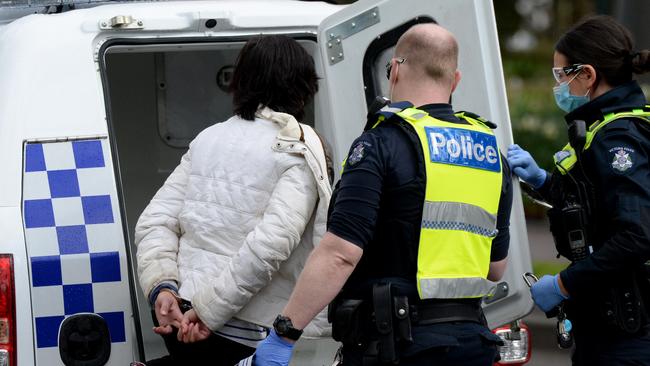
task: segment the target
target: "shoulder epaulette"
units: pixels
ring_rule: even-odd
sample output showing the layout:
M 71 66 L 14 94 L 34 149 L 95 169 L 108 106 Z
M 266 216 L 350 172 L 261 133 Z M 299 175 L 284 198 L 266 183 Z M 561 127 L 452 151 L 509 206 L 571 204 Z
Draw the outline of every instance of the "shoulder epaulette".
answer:
M 387 119 L 400 112 L 407 108 L 413 107 L 413 104 L 405 101 L 406 102 L 402 102 L 392 103 L 387 105 L 380 109 L 374 116 L 382 116 Z
M 391 118 L 400 112 L 407 108 L 413 107 L 412 103 L 404 101 L 406 102 L 401 102 L 391 103 L 386 105 L 380 109 L 371 116 L 369 116 L 366 126 L 363 131 L 366 131 L 373 128 L 377 126 L 380 122 L 385 121 Z
M 491 129 L 496 129 L 497 125 L 489 120 L 485 119 L 474 113 L 465 111 L 460 111 L 456 113 L 457 117 L 458 115 L 462 116 L 466 116 L 479 121 L 482 123 L 487 127 Z

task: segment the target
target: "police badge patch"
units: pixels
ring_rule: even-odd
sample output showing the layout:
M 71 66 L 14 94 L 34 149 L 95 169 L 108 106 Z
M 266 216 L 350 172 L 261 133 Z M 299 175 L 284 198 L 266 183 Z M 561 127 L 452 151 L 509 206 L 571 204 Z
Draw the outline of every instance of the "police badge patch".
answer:
M 352 166 L 356 164 L 360 161 L 362 160 L 365 155 L 365 147 L 367 143 L 363 142 L 358 142 L 355 146 L 349 156 L 346 163 Z
M 629 152 L 628 152 L 621 148 L 614 152 L 614 157 L 612 163 L 612 167 L 620 172 L 625 172 L 633 166 L 633 163 L 631 158 Z
M 565 150 L 563 150 L 556 152 L 554 155 L 555 161 L 558 162 L 558 163 L 571 156 L 573 154 L 569 151 Z

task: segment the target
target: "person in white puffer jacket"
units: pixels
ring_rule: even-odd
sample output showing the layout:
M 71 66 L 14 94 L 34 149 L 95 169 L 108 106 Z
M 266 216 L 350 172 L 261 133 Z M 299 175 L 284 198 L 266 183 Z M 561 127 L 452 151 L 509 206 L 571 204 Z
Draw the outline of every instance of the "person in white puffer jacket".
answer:
M 331 190 L 323 143 L 312 127 L 296 122 L 304 115 L 304 107 L 317 91 L 318 81 L 312 57 L 292 38 L 272 35 L 256 37 L 245 45 L 238 58 L 231 83 L 235 115 L 202 131 L 190 145 L 189 150 L 139 218 L 135 232 L 138 275 L 141 286 L 154 309 L 156 325 L 155 332 L 163 336 L 170 355 L 147 364 L 192 364 L 231 365 L 254 352 L 256 344 L 265 338 L 277 313 L 284 307 L 308 256 L 326 231 L 326 219 Z M 323 314 L 304 330 L 307 336 L 328 336 L 329 326 Z

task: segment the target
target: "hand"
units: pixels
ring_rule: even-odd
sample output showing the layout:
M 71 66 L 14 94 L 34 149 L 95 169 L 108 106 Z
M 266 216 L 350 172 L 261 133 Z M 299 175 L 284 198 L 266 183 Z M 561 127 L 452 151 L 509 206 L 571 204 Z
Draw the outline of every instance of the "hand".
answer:
M 563 293 L 560 287 L 559 280 L 559 275 L 552 276 L 550 275 L 544 275 L 540 280 L 531 286 L 531 292 L 533 300 L 538 307 L 545 312 L 547 312 L 569 297 Z
M 192 309 L 184 313 L 180 328 L 177 334 L 177 339 L 182 342 L 187 343 L 191 343 L 201 341 L 207 339 L 211 335 L 211 331 L 198 317 L 194 309 Z
M 540 168 L 530 154 L 514 143 L 508 148 L 507 157 L 508 162 L 514 174 L 519 177 L 527 183 L 531 185 L 536 189 L 540 188 L 544 183 L 546 179 L 547 173 L 546 171 Z
M 162 335 L 169 334 L 173 331 L 172 327 L 180 328 L 183 315 L 178 305 L 176 298 L 168 291 L 161 291 L 156 298 L 155 303 L 155 313 L 159 326 L 153 328 L 154 332 Z
M 258 345 L 253 362 L 253 366 L 288 366 L 290 360 L 292 355 L 294 344 L 278 336 L 274 330 L 272 330 L 268 337 Z

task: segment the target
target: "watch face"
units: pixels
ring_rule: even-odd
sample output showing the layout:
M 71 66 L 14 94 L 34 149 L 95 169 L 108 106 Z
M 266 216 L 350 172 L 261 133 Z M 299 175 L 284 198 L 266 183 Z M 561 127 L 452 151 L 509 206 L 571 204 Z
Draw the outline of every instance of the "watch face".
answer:
M 276 330 L 280 333 L 285 333 L 287 330 L 287 325 L 285 321 L 278 321 L 276 325 Z
M 282 334 L 286 333 L 289 327 L 288 325 L 289 319 L 285 317 L 279 316 L 275 319 L 274 326 L 275 328 L 277 333 Z
M 274 322 L 273 326 L 275 330 L 278 335 L 286 337 L 290 339 L 297 340 L 303 332 L 294 328 L 290 318 L 279 315 Z

